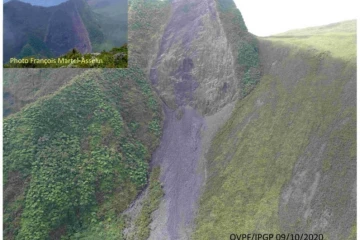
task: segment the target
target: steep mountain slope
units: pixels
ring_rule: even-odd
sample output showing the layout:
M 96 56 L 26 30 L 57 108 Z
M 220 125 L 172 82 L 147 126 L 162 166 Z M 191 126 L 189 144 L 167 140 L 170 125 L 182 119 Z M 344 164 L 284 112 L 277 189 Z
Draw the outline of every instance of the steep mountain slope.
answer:
M 31 51 L 39 52 L 42 55 L 48 56 L 52 53 L 47 53 L 45 43 L 43 42 L 47 26 L 46 24 L 51 15 L 51 13 L 40 7 L 34 7 L 28 4 L 18 1 L 12 1 L 3 5 L 4 6 L 4 62 L 8 62 L 11 57 L 14 57 L 21 53 L 23 47 L 26 54 L 26 47 Z M 34 30 L 41 33 L 38 35 L 28 35 L 27 32 L 34 32 Z M 32 43 L 33 38 L 35 43 Z M 42 50 L 45 50 L 43 54 Z
M 157 53 L 149 55 L 144 61 L 144 67 L 150 71 L 150 80 L 159 96 L 164 102 L 165 122 L 160 146 L 154 154 L 152 161 L 155 166 L 161 166 L 160 180 L 163 184 L 164 196 L 157 211 L 153 215 L 149 239 L 188 239 L 191 234 L 198 202 L 205 173 L 203 167 L 203 151 L 207 146 L 202 146 L 206 140 L 202 135 L 208 136 L 215 125 L 221 125 L 221 123 L 211 122 L 204 118 L 203 113 L 211 115 L 216 113 L 221 108 L 246 95 L 257 81 L 258 65 L 256 49 L 257 45 L 256 39 L 248 33 L 240 13 L 232 2 L 205 1 L 175 1 L 168 3 L 171 10 L 158 45 Z M 147 18 L 142 14 L 151 3 L 144 3 L 140 1 L 132 1 L 130 7 L 135 11 L 131 17 L 135 21 L 131 27 L 135 33 L 146 33 Z M 130 38 L 136 47 L 145 45 L 141 40 L 146 38 Z M 248 87 L 242 79 L 243 75 L 247 75 Z M 225 13 L 218 13 L 218 8 Z M 244 53 L 249 54 L 245 58 Z
M 260 83 L 250 95 L 237 103 L 236 109 L 230 119 L 214 138 L 211 149 L 208 154 L 208 179 L 200 207 L 194 239 L 218 239 L 228 237 L 232 233 L 323 233 L 326 239 L 355 239 L 356 219 L 356 55 L 356 42 L 354 29 L 345 36 L 335 28 L 326 30 L 327 39 L 313 31 L 303 30 L 308 36 L 303 38 L 298 30 L 299 37 L 276 37 L 260 41 L 259 50 L 263 73 Z M 347 54 L 338 54 L 343 49 Z M 320 46 L 318 39 L 322 41 Z
M 75 76 L 86 71 L 82 69 L 66 69 L 68 70 L 60 69 L 22 69 L 21 71 L 18 69 L 4 69 L 3 94 L 3 116 L 6 117 L 10 114 L 17 112 L 27 104 L 31 103 L 42 97 L 53 93 L 68 82 Z
M 33 6 L 27 3 L 19 1 L 10 1 L 4 5 L 4 62 L 7 62 L 12 57 L 38 56 L 43 57 L 58 56 L 67 52 L 75 47 L 83 53 L 92 52 L 92 44 L 99 44 L 104 41 L 104 37 L 98 23 L 95 15 L 84 0 L 70 0 L 59 5 L 50 7 Z
M 102 8 L 108 6 L 114 5 L 116 2 L 120 2 L 117 0 L 86 0 L 90 6 L 93 6 L 95 8 Z
M 161 180 L 164 187 L 165 197 L 160 204 L 160 211 L 167 210 L 167 205 L 175 201 L 181 202 L 182 194 L 173 194 L 179 191 L 191 196 L 190 204 L 183 203 L 165 216 L 152 217 L 151 213 L 158 207 L 147 208 L 145 203 L 154 198 L 160 200 L 161 194 L 153 193 L 151 184 L 145 195 L 144 204 L 139 207 L 139 220 L 135 220 L 135 236 L 142 229 L 153 229 L 149 234 L 154 238 L 158 237 L 161 231 L 153 231 L 157 223 L 164 227 L 157 228 L 165 230 L 165 237 L 189 236 L 191 231 L 197 203 L 200 192 L 202 175 L 196 171 L 203 155 L 201 138 L 199 130 L 206 126 L 211 131 L 211 123 L 203 119 L 201 112 L 212 111 L 241 95 L 241 82 L 235 78 L 236 71 L 229 69 L 214 76 L 206 75 L 209 81 L 213 86 L 213 97 L 224 98 L 220 105 L 214 99 L 206 106 L 200 96 L 207 96 L 203 92 L 208 81 L 203 81 L 199 86 L 200 91 L 194 91 L 194 98 L 190 97 L 192 89 L 187 87 L 187 80 L 198 81 L 192 75 L 191 71 L 195 70 L 200 74 L 208 70 L 207 66 L 197 63 L 205 60 L 207 55 L 221 43 L 221 51 L 227 48 L 225 56 L 212 65 L 219 69 L 223 64 L 223 59 L 227 59 L 230 66 L 237 65 L 242 66 L 241 73 L 257 66 L 250 66 L 237 60 L 238 52 L 233 53 L 232 49 L 240 50 L 241 46 L 236 45 L 235 40 L 227 42 L 220 18 L 216 13 L 216 2 L 209 2 L 205 1 L 191 4 L 160 1 L 149 2 L 145 1 L 132 1 L 131 5 L 132 13 L 130 17 L 131 38 L 130 53 L 133 57 L 130 61 L 131 66 L 139 66 L 153 77 L 153 70 L 157 64 L 161 65 L 168 64 L 167 60 L 161 61 L 164 53 L 169 54 L 173 51 L 178 51 L 179 60 L 170 60 L 173 69 L 176 73 L 178 84 L 169 83 L 168 89 L 176 89 L 178 100 L 174 102 L 171 98 L 164 97 L 164 110 L 167 115 L 163 138 L 164 145 L 157 151 L 153 161 L 154 169 L 159 164 L 163 173 L 170 163 L 167 157 L 175 147 L 180 154 L 178 161 L 178 168 L 185 167 L 184 171 L 191 170 L 186 175 L 180 173 L 176 175 L 180 177 L 175 188 L 171 186 L 175 178 L 168 182 Z M 19 233 L 23 235 L 29 233 L 28 225 L 21 225 L 18 219 L 23 219 L 22 215 L 13 215 L 15 206 L 20 214 L 26 206 L 13 203 L 10 199 L 6 207 L 9 218 L 6 230 L 9 235 Z M 28 81 L 24 70 L 13 74 L 5 73 L 9 78 L 14 76 L 19 82 L 10 84 L 15 90 L 11 91 L 16 93 L 22 83 Z M 47 228 L 41 230 L 42 236 L 52 229 L 60 236 L 72 231 L 65 230 L 63 225 L 59 226 L 50 220 Z M 169 141 L 169 149 L 166 145 L 167 139 L 177 136 L 172 133 L 173 129 L 183 134 L 183 140 L 173 142 Z M 95 234 L 96 230 L 85 224 L 87 227 L 84 231 L 78 232 L 77 236 L 88 237 Z M 255 40 L 244 28 L 235 38 L 248 42 L 245 37 Z M 40 83 L 51 76 L 35 73 L 29 73 Z M 192 52 L 201 51 L 193 60 L 187 56 L 187 52 L 181 52 L 185 48 Z M 206 38 L 206 33 L 211 33 L 212 39 L 207 40 L 207 49 L 202 49 L 201 41 Z M 230 89 L 232 85 L 240 87 L 235 91 L 231 90 L 234 96 L 226 97 L 225 93 Z M 183 211 L 189 213 L 188 219 L 183 220 L 175 218 Z M 157 121 L 151 123 L 149 128 L 160 132 L 160 126 Z M 170 176 L 178 169 L 173 167 L 165 174 L 160 174 L 163 180 L 165 175 Z M 176 20 L 179 16 L 182 23 L 183 29 L 177 29 Z M 185 107 L 189 103 L 193 105 L 202 105 L 202 109 L 197 110 L 192 107 Z M 6 165 L 12 165 L 12 161 L 17 161 L 17 157 L 7 159 Z M 60 77 L 51 84 L 57 84 L 67 80 Z M 233 26 L 229 26 L 228 32 L 237 27 L 237 22 L 233 20 Z M 8 184 L 6 189 L 11 192 L 15 184 Z M 93 72 L 89 72 L 87 76 L 98 80 L 98 75 L 92 76 Z M 179 45 L 175 42 L 182 39 L 185 41 L 186 45 Z M 220 81 L 225 75 L 229 81 L 225 84 Z M 162 75 L 164 70 L 170 71 L 160 66 L 158 73 Z M 22 182 L 23 190 L 28 189 L 29 185 Z M 193 34 L 198 34 L 201 38 L 189 38 Z M 25 223 L 31 221 L 29 215 L 24 215 L 26 219 Z M 132 186 L 126 186 L 123 191 L 130 191 Z M 187 190 L 187 184 L 194 185 L 194 188 Z M 40 88 L 34 91 L 43 91 L 43 86 L 36 84 Z M 237 9 L 233 9 L 237 16 L 241 16 Z M 10 149 L 6 149 L 6 153 L 13 156 Z M 191 181 L 185 185 L 187 175 Z M 161 85 L 156 91 L 161 95 Z M 195 24 L 188 19 L 196 18 Z M 25 95 L 31 96 L 33 92 L 29 91 Z M 170 34 L 171 41 L 174 45 L 168 44 Z M 62 70 L 71 75 L 71 70 Z M 152 218 L 155 225 L 149 226 Z M 107 69 L 101 74 L 108 75 Z M 19 113 L 20 119 L 25 109 Z M 177 9 L 173 15 L 171 9 Z M 206 28 L 202 28 L 201 24 L 206 24 Z M 221 33 L 220 40 L 216 33 Z M 33 102 L 37 97 L 30 97 Z M 171 105 L 177 109 L 166 107 Z M 191 124 L 196 120 L 199 124 Z M 163 13 L 158 16 L 153 13 Z M 37 189 L 36 183 L 32 188 Z M 183 35 L 176 35 L 181 31 Z M 255 48 L 248 49 L 255 52 Z M 15 231 L 10 230 L 15 226 Z M 185 13 L 189 14 L 185 16 L 181 16 Z M 168 91 L 163 95 L 169 95 Z M 20 126 L 26 126 L 22 122 Z M 12 171 L 8 171 L 9 177 Z M 117 214 L 115 219 L 120 218 Z M 204 5 L 208 7 L 203 10 Z M 76 232 L 81 230 L 75 228 Z M 21 199 L 27 196 L 22 195 Z M 99 221 L 104 221 L 101 217 Z M 8 79 L 8 83 L 12 81 Z M 74 114 L 79 110 L 75 110 Z M 121 225 L 120 221 L 117 225 Z
M 89 5 L 97 15 L 100 27 L 104 35 L 105 41 L 99 44 L 93 44 L 94 51 L 109 50 L 115 46 L 121 46 L 128 42 L 128 0 L 87 0 Z
M 240 80 L 246 75 L 249 86 L 254 85 L 257 80 L 258 59 L 256 51 L 257 45 L 256 39 L 248 33 L 241 16 L 234 3 L 227 8 L 222 9 L 221 5 L 224 0 L 220 0 L 218 4 L 214 1 L 180 1 L 172 2 L 172 14 L 164 31 L 156 58 L 151 67 L 150 76 L 151 81 L 167 104 L 173 108 L 177 106 L 189 104 L 203 113 L 211 113 L 228 103 L 247 94 L 245 82 Z M 218 14 L 216 8 L 220 9 Z
M 44 7 L 55 6 L 67 1 L 69 0 L 17 0 L 23 2 L 28 3 L 34 6 L 42 6 Z M 13 0 L 5 0 L 2 2 L 6 3 L 10 1 L 15 1 Z
M 231 0 L 156 1 L 134 0 L 129 3 L 129 69 L 77 72 L 73 69 L 41 70 L 37 71 L 5 69 L 6 100 L 12 113 L 4 121 L 5 231 L 6 239 L 24 239 L 34 230 L 39 239 L 133 239 L 226 239 L 231 233 L 272 232 L 307 232 L 326 233 L 329 239 L 347 238 L 356 225 L 354 221 L 355 191 L 355 99 L 356 69 L 353 55 L 342 58 L 337 57 L 334 49 L 309 49 L 305 37 L 301 48 L 290 45 L 294 37 L 279 37 L 269 40 L 258 39 L 249 33 L 239 11 Z
M 106 220 L 105 225 L 116 229 L 122 223 L 117 214 L 122 212 L 146 184 L 150 155 L 157 143 L 160 132 L 161 112 L 153 95 L 140 70 L 131 69 L 124 71 L 88 71 L 78 76 L 53 94 L 40 99 L 4 120 L 4 234 L 6 239 L 60 239 L 60 236 L 69 236 L 86 228 L 91 233 L 92 227 L 101 226 L 96 224 Z M 119 239 L 119 232 L 115 231 L 107 236 Z

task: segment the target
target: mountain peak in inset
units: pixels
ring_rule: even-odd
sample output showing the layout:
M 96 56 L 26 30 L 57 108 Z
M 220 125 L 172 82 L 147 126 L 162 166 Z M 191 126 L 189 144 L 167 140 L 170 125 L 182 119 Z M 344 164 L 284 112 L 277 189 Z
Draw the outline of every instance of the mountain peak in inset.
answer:
M 19 1 L 23 2 L 28 3 L 34 6 L 41 6 L 46 7 L 55 6 L 67 1 L 69 0 L 4 0 L 4 4 L 5 3 L 12 1 Z
M 103 39 L 103 34 L 95 19 L 91 9 L 87 6 L 85 1 L 81 0 L 70 0 L 56 6 L 48 7 L 35 6 L 19 1 L 12 1 L 4 4 L 4 63 L 11 58 L 16 57 L 20 58 L 28 56 L 51 57 L 59 56 L 69 51 L 74 47 L 83 53 L 88 53 L 92 51 L 92 43 L 100 43 Z M 58 2 L 64 0 L 53 0 Z

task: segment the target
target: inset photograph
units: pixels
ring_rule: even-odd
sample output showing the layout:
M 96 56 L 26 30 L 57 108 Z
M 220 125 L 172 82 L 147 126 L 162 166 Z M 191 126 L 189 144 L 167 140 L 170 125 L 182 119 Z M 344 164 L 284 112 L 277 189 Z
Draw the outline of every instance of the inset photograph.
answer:
M 4 68 L 120 68 L 127 68 L 128 64 L 127 38 L 128 34 L 128 0 L 3 0 L 4 31 L 3 38 L 3 60 Z

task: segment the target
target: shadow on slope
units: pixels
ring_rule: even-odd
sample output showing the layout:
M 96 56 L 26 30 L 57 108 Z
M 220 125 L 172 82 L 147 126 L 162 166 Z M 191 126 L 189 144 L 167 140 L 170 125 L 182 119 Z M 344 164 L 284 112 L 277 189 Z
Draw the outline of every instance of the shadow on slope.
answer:
M 327 48 L 325 52 L 321 46 L 317 51 L 317 42 L 309 49 L 312 39 L 294 38 L 283 40 L 291 43 L 295 42 L 305 42 L 297 48 L 291 44 L 284 43 L 282 39 L 261 40 L 259 50 L 264 73 L 260 82 L 252 93 L 239 102 L 230 120 L 217 134 L 208 153 L 208 179 L 204 194 L 201 199 L 196 231 L 192 239 L 220 239 L 229 237 L 231 233 L 285 233 L 289 232 L 312 233 L 323 233 L 326 239 L 354 239 L 356 231 L 356 67 L 353 49 L 356 49 L 352 40 L 353 32 L 347 38 L 330 38 L 324 39 L 350 49 L 344 57 L 338 59 L 337 49 Z

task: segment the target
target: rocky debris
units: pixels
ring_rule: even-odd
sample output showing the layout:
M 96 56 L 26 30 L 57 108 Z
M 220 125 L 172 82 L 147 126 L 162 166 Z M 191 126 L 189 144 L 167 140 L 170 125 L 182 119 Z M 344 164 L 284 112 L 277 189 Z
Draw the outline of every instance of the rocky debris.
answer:
M 150 68 L 150 80 L 160 97 L 164 102 L 165 122 L 160 146 L 153 155 L 152 164 L 161 166 L 161 181 L 164 187 L 164 196 L 158 210 L 154 212 L 151 227 L 150 239 L 158 240 L 189 239 L 194 227 L 194 220 L 199 198 L 206 174 L 205 163 L 205 155 L 215 131 L 225 120 L 216 123 L 212 122 L 207 125 L 202 114 L 212 115 L 227 104 L 234 101 L 239 95 L 238 81 L 235 77 L 234 60 L 221 23 L 215 12 L 216 4 L 215 0 L 195 0 L 191 2 L 180 0 L 171 2 L 172 14 L 161 38 L 157 56 Z M 224 115 L 229 116 L 233 108 L 226 108 L 228 113 Z M 183 5 L 188 6 L 185 15 Z M 224 82 L 226 82 L 226 94 L 224 94 Z
M 159 208 L 154 214 L 154 219 L 151 225 L 151 230 L 150 239 L 158 240 L 179 239 L 189 239 L 194 223 L 196 208 L 203 180 L 203 175 L 199 173 L 198 165 L 201 153 L 201 133 L 204 129 L 204 119 L 198 112 L 190 107 L 182 107 L 183 115 L 181 119 L 177 119 L 177 112 L 165 107 L 165 120 L 163 134 L 160 146 L 153 155 L 152 164 L 155 166 L 160 165 L 162 169 L 161 180 L 165 194 Z

